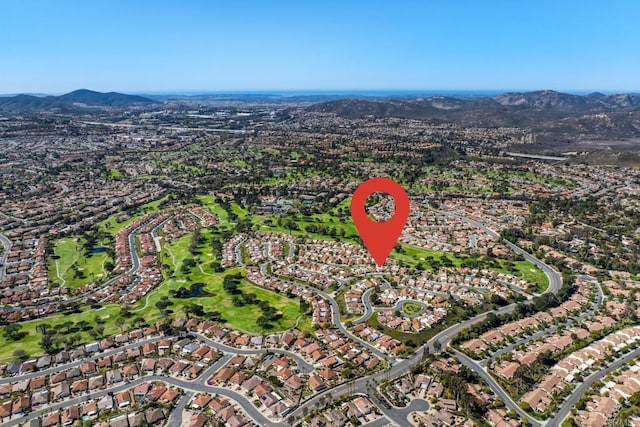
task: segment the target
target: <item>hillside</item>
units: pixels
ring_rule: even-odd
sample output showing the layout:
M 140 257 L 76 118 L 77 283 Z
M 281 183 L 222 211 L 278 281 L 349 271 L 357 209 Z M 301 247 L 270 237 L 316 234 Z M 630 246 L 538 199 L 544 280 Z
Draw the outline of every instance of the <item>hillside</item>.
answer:
M 28 95 L 20 95 L 0 98 L 0 110 L 21 112 L 53 109 L 67 111 L 71 111 L 92 108 L 126 108 L 149 105 L 156 102 L 142 96 L 128 95 L 114 92 L 104 93 L 84 89 L 80 89 L 60 96 L 51 96 L 39 97 Z
M 434 123 L 453 123 L 463 126 L 486 127 L 518 127 L 527 128 L 538 134 L 540 140 L 545 142 L 603 138 L 640 138 L 640 94 L 624 94 L 606 95 L 595 93 L 582 96 L 546 90 L 523 93 L 505 93 L 494 97 L 460 98 L 436 96 L 411 100 L 396 100 L 374 101 L 354 99 L 337 100 L 315 104 L 307 108 L 306 112 L 334 114 L 338 116 L 353 119 L 369 117 L 394 117 L 425 120 Z

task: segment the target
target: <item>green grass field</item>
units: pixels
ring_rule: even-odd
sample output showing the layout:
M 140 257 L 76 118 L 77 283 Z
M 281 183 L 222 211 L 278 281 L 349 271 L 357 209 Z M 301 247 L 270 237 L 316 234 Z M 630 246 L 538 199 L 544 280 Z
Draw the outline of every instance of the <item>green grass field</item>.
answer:
M 135 326 L 138 320 L 150 324 L 163 319 L 163 313 L 155 305 L 164 296 L 168 296 L 173 303 L 168 308 L 174 312 L 171 316 L 184 317 L 183 307 L 192 304 L 201 304 L 206 312 L 218 311 L 226 321 L 227 325 L 235 329 L 256 334 L 269 333 L 290 329 L 295 326 L 304 331 L 313 332 L 309 316 L 300 315 L 300 301 L 260 287 L 243 280 L 239 288 L 245 293 L 254 293 L 259 300 L 266 301 L 283 315 L 280 319 L 272 323 L 272 328 L 264 329 L 257 325 L 256 321 L 261 315 L 261 310 L 257 305 L 233 306 L 232 297 L 223 290 L 223 275 L 241 272 L 241 268 L 230 269 L 223 273 L 215 273 L 210 265 L 214 258 L 213 254 L 209 249 L 209 243 L 214 234 L 211 230 L 202 230 L 202 235 L 206 242 L 198 247 L 197 264 L 185 275 L 180 268 L 183 262 L 192 256 L 188 251 L 191 235 L 187 235 L 168 244 L 164 242 L 161 257 L 162 263 L 170 267 L 164 271 L 166 280 L 157 288 L 133 305 L 129 306 L 131 314 L 126 320 L 124 329 Z M 29 334 L 17 342 L 7 341 L 0 333 L 0 362 L 12 361 L 14 349 L 23 349 L 30 355 L 43 354 L 39 344 L 40 334 L 36 329 L 39 324 L 46 324 L 57 329 L 66 322 L 71 321 L 75 322 L 86 321 L 95 326 L 94 316 L 99 315 L 104 321 L 104 335 L 112 335 L 121 331 L 116 323 L 121 308 L 120 304 L 110 304 L 96 311 L 87 309 L 81 313 L 67 315 L 60 313 L 45 318 L 21 323 L 23 330 Z M 170 291 L 199 282 L 205 284 L 204 291 L 211 296 L 182 299 L 170 297 Z M 78 331 L 70 335 L 79 334 L 78 343 L 92 342 L 94 338 L 86 331 Z
M 166 199 L 166 196 L 165 198 L 154 201 L 138 207 L 133 215 L 130 215 L 126 213 L 118 213 L 110 216 L 104 220 L 97 223 L 96 226 L 99 229 L 104 231 L 109 235 L 113 237 L 121 230 L 146 214 L 151 212 L 158 211 L 160 203 Z
M 114 179 L 118 179 L 122 177 L 123 175 L 122 171 L 118 169 L 110 169 L 109 172 L 109 178 Z
M 405 314 L 409 315 L 413 315 L 419 312 L 422 308 L 422 306 L 418 304 L 410 302 L 406 302 L 402 307 L 402 312 Z
M 176 312 L 183 306 L 194 303 L 203 305 L 205 311 L 215 310 L 220 312 L 222 316 L 230 326 L 247 332 L 256 333 L 270 332 L 259 327 L 256 323 L 256 319 L 262 314 L 257 305 L 233 306 L 232 297 L 223 290 L 223 274 L 234 274 L 243 270 L 239 268 L 231 269 L 222 274 L 215 273 L 210 265 L 215 259 L 208 243 L 215 234 L 209 230 L 202 230 L 201 234 L 203 239 L 206 243 L 198 246 L 197 265 L 191 269 L 188 274 L 184 274 L 181 268 L 184 261 L 192 257 L 188 250 L 192 235 L 186 235 L 169 244 L 164 244 L 161 255 L 162 263 L 170 267 L 165 276 L 167 280 L 149 297 L 150 303 L 155 309 L 155 303 L 164 295 L 169 295 L 170 289 L 177 289 L 182 286 L 188 287 L 191 283 L 205 283 L 204 291 L 213 296 L 184 299 L 173 299 L 175 305 L 170 307 Z M 285 330 L 293 327 L 301 315 L 299 301 L 254 285 L 245 280 L 239 288 L 245 293 L 254 293 L 259 300 L 266 301 L 284 315 L 274 325 L 273 331 Z M 145 316 L 153 314 L 145 312 L 150 308 L 146 307 L 142 312 Z
M 189 252 L 191 234 L 169 243 L 163 242 L 160 257 L 164 278 L 159 287 L 130 307 L 131 315 L 126 318 L 123 330 L 141 323 L 153 323 L 167 316 L 155 305 L 164 297 L 169 297 L 173 304 L 167 308 L 172 311 L 168 316 L 184 316 L 184 307 L 191 304 L 201 304 L 205 311 L 218 311 L 230 327 L 252 333 L 267 333 L 289 329 L 295 326 L 304 331 L 313 332 L 309 317 L 300 313 L 300 301 L 256 286 L 243 279 L 239 287 L 242 292 L 255 294 L 258 300 L 266 301 L 283 316 L 272 324 L 272 329 L 265 330 L 255 322 L 262 313 L 256 304 L 238 307 L 233 304 L 233 297 L 223 289 L 224 275 L 242 272 L 241 268 L 230 269 L 222 273 L 216 273 L 212 264 L 216 260 L 212 247 L 212 239 L 220 239 L 220 232 L 232 229 L 235 225 L 229 219 L 229 213 L 215 201 L 214 196 L 206 195 L 199 198 L 205 208 L 219 218 L 219 223 L 211 229 L 201 229 L 202 241 L 193 257 Z M 278 224 L 277 217 L 265 217 L 251 214 L 246 210 L 234 203 L 229 206 L 237 221 L 250 222 L 256 228 L 321 239 L 336 239 L 361 244 L 357 232 L 348 214 L 348 199 L 329 212 L 306 217 L 299 215 L 282 217 L 295 220 L 299 230 L 290 230 Z M 13 351 L 19 347 L 31 355 L 37 355 L 42 353 L 38 343 L 41 334 L 35 328 L 42 323 L 56 328 L 68 321 L 77 322 L 84 321 L 95 326 L 95 315 L 99 316 L 104 322 L 104 335 L 113 335 L 121 329 L 116 323 L 121 307 L 117 304 L 110 304 L 96 311 L 84 307 L 85 312 L 68 315 L 60 313 L 41 319 L 20 323 L 28 335 L 17 342 L 9 342 L 0 333 L 0 362 L 11 360 Z M 107 255 L 103 253 L 87 256 L 80 256 L 81 241 L 67 238 L 55 241 L 55 253 L 59 258 L 57 267 L 53 259 L 49 260 L 50 274 L 54 282 L 63 283 L 57 276 L 58 272 L 67 286 L 77 286 L 85 282 L 74 277 L 73 268 L 81 268 L 86 276 L 104 274 L 101 269 Z M 392 252 L 391 257 L 407 265 L 415 267 L 421 264 L 423 268 L 430 268 L 431 264 L 459 266 L 469 261 L 469 257 L 461 257 L 402 244 L 400 252 Z M 117 232 L 145 214 L 158 209 L 161 199 L 136 209 L 133 214 L 118 213 L 96 224 L 107 236 L 103 245 L 112 244 L 111 239 Z M 543 272 L 527 261 L 515 261 L 513 269 L 509 269 L 506 260 L 492 259 L 485 261 L 491 263 L 493 269 L 518 274 L 530 281 L 538 284 L 538 290 L 546 289 L 548 281 Z M 184 299 L 173 298 L 170 292 L 181 287 L 189 288 L 193 283 L 203 283 L 207 296 Z M 306 232 L 304 228 L 309 225 L 333 227 L 341 237 Z M 90 342 L 95 339 L 86 331 L 78 331 L 71 334 L 79 336 L 76 344 Z M 191 258 L 195 260 L 195 266 L 183 272 L 182 263 Z
M 74 288 L 81 286 L 92 281 L 104 279 L 108 273 L 104 270 L 105 263 L 111 260 L 107 252 L 91 254 L 87 254 L 80 238 L 62 238 L 54 242 L 54 256 L 50 256 L 48 262 L 48 271 L 50 281 L 59 285 Z
M 549 280 L 546 274 L 539 268 L 530 262 L 528 261 L 516 261 L 515 263 L 517 271 L 521 274 L 516 274 L 528 281 L 537 285 L 535 291 L 539 293 L 543 292 L 547 289 L 549 284 Z

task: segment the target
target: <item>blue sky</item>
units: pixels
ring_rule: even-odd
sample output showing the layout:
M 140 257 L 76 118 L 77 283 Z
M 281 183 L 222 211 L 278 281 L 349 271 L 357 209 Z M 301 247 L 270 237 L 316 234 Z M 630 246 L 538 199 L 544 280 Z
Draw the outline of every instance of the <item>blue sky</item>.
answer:
M 102 91 L 159 92 L 285 90 L 374 90 L 419 89 L 430 90 L 549 89 L 583 91 L 640 91 L 640 32 L 638 25 L 640 2 L 636 0 L 615 1 L 523 0 L 319 1 L 131 1 L 110 0 L 56 1 L 4 0 L 0 5 L 0 93 L 36 92 L 60 93 L 83 87 Z

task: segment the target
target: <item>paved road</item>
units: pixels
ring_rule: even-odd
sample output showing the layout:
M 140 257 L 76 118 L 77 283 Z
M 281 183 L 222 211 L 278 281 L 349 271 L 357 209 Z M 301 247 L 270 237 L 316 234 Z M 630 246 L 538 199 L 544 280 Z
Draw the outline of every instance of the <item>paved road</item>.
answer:
M 108 394 L 114 394 L 134 387 L 144 382 L 155 381 L 161 381 L 174 386 L 182 388 L 187 392 L 206 393 L 216 393 L 227 397 L 237 402 L 248 416 L 261 426 L 276 427 L 285 427 L 284 423 L 275 423 L 266 418 L 261 412 L 257 410 L 251 402 L 242 394 L 225 388 L 213 387 L 206 385 L 202 376 L 193 381 L 189 381 L 161 375 L 147 375 L 119 385 L 62 401 L 47 407 L 13 419 L 4 421 L 2 426 L 16 426 L 29 420 L 37 417 L 42 413 L 47 413 L 61 409 L 65 407 L 85 402 L 89 398 L 94 399 L 98 399 Z
M 409 426 L 411 425 L 408 419 L 411 412 L 422 411 L 426 411 L 430 409 L 430 405 L 426 400 L 418 398 L 411 400 L 407 406 L 402 408 L 393 406 L 388 408 L 383 404 L 378 404 L 379 400 L 372 398 L 384 416 L 398 425 L 403 426 Z
M 552 427 L 560 426 L 571 410 L 586 391 L 590 388 L 592 384 L 602 379 L 609 373 L 619 368 L 625 364 L 639 357 L 640 357 L 640 349 L 637 349 L 632 352 L 618 359 L 586 378 L 582 383 L 578 385 L 557 410 L 556 415 L 549 420 L 547 426 Z
M 361 427 L 384 427 L 392 425 L 392 426 L 396 424 L 391 423 L 386 417 L 381 417 L 376 420 L 362 425 Z
M 149 337 L 143 340 L 128 344 L 123 346 L 110 349 L 99 353 L 95 353 L 80 360 L 59 365 L 39 371 L 27 373 L 11 377 L 6 377 L 0 378 L 0 385 L 32 378 L 59 372 L 78 366 L 87 361 L 94 361 L 129 349 L 138 347 L 148 343 L 154 343 L 167 338 L 164 336 L 155 336 L 153 337 Z
M 0 242 L 3 247 L 0 257 L 0 281 L 4 279 L 5 275 L 7 258 L 12 246 L 11 241 L 7 237 L 0 233 Z
M 538 155 L 523 153 L 509 152 L 507 152 L 504 154 L 514 157 L 528 158 L 541 160 L 564 161 L 568 159 L 568 157 L 546 156 L 542 155 Z
M 516 347 L 520 345 L 537 339 L 555 332 L 560 325 L 554 325 L 543 330 L 538 331 L 531 335 L 520 339 L 498 350 L 490 355 L 489 359 L 494 360 L 503 354 L 510 352 Z M 566 319 L 562 324 L 566 325 L 575 321 L 580 324 L 587 318 L 594 314 L 602 304 L 604 296 L 602 289 L 599 283 L 595 280 L 594 285 L 596 290 L 595 301 L 590 308 L 586 310 L 580 315 L 578 317 Z M 487 360 L 486 359 L 480 362 L 482 365 L 486 365 Z
M 185 406 L 189 403 L 191 399 L 195 394 L 193 391 L 186 391 L 181 397 L 176 404 L 176 405 L 172 410 L 167 422 L 167 427 L 179 427 L 182 423 L 182 417 Z
M 506 406 L 516 411 L 522 419 L 528 420 L 530 424 L 537 425 L 544 425 L 546 424 L 532 417 L 519 407 L 515 401 L 511 397 L 480 364 L 463 353 L 455 349 L 450 347 L 450 350 L 454 352 L 462 364 L 476 373 L 487 382 L 496 395 L 505 402 Z
M 241 246 L 246 240 L 247 239 L 243 239 L 236 245 L 234 249 L 236 257 L 236 261 L 239 266 L 244 266 L 243 258 L 242 255 Z
M 287 241 L 288 245 L 289 245 L 288 258 L 293 258 L 295 254 L 295 243 L 291 241 Z
M 222 351 L 233 354 L 241 354 L 245 355 L 252 354 L 263 354 L 268 352 L 285 355 L 296 361 L 300 373 L 309 373 L 313 372 L 314 367 L 297 354 L 283 349 L 275 348 L 247 349 L 239 349 L 222 344 L 212 340 L 201 334 L 195 333 L 193 334 L 210 346 Z
M 361 317 L 357 319 L 352 322 L 354 324 L 365 322 L 370 318 L 373 313 L 373 307 L 370 300 L 371 295 L 375 288 L 369 288 L 361 295 L 361 300 L 365 308 L 365 313 Z
M 539 267 L 547 276 L 549 280 L 549 285 L 546 292 L 556 293 L 562 285 L 562 278 L 560 274 L 548 265 L 531 254 L 504 238 L 502 242 L 512 250 L 521 255 L 527 260 Z M 501 236 L 497 233 L 483 224 L 472 219 L 457 215 L 445 212 L 441 212 L 447 215 L 451 216 L 468 223 L 482 230 L 494 238 L 500 240 Z

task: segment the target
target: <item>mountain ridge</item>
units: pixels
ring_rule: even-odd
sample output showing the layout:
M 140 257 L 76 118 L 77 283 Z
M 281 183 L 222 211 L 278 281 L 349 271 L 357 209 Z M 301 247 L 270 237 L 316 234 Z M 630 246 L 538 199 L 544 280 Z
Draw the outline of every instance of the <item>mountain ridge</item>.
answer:
M 584 138 L 640 138 L 640 94 L 631 93 L 607 95 L 597 93 L 586 95 L 576 95 L 546 90 L 528 92 L 507 92 L 496 96 L 462 99 L 453 97 L 435 96 L 406 100 L 371 101 L 367 100 L 336 100 L 314 104 L 306 108 L 306 112 L 331 114 L 350 119 L 373 117 L 393 117 L 411 119 L 426 120 L 435 124 L 454 123 L 462 126 L 479 127 L 516 127 L 527 128 L 539 135 L 540 139 L 549 141 L 572 140 Z
M 47 96 L 41 97 L 30 95 L 22 94 L 6 97 L 0 97 L 0 110 L 9 111 L 17 111 L 60 110 L 67 111 L 96 108 L 127 108 L 137 106 L 151 105 L 158 102 L 141 96 L 124 94 L 116 92 L 109 92 L 105 93 L 84 89 L 79 89 L 59 96 Z

